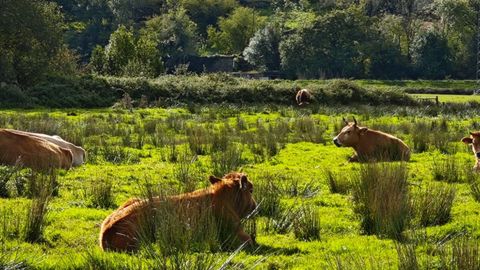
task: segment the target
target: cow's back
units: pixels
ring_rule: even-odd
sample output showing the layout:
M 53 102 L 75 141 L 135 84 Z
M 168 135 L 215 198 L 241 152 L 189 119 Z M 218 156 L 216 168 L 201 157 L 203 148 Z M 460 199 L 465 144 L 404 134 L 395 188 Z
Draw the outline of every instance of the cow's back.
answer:
M 385 133 L 380 131 L 372 130 L 368 130 L 367 134 L 363 135 L 363 138 L 357 147 L 355 147 L 360 159 L 370 159 L 370 158 L 382 160 L 393 160 L 391 161 L 399 160 L 408 161 L 410 158 L 410 150 L 408 146 L 400 139 L 390 134 Z
M 67 169 L 71 167 L 73 157 L 71 151 L 60 147 L 43 139 L 29 136 L 25 134 L 18 133 L 3 129 L 0 129 L 0 163 L 7 165 L 21 165 L 39 170 L 47 170 L 51 168 L 60 168 Z
M 30 132 L 15 130 L 7 130 L 11 132 L 29 136 L 31 137 L 35 137 L 46 140 L 62 148 L 68 149 L 72 152 L 73 158 L 72 165 L 74 166 L 78 166 L 82 165 L 85 161 L 86 154 L 85 150 L 81 147 L 75 145 L 67 141 L 63 140 L 60 136 L 56 135 L 50 135 L 39 133 Z

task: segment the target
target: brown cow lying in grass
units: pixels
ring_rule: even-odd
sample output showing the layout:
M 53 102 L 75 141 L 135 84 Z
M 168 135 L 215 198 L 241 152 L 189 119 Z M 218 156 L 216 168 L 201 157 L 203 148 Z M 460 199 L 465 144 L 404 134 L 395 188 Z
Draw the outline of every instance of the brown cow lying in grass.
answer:
M 228 225 L 232 234 L 236 236 L 243 243 L 247 242 L 252 243 L 252 238 L 243 229 L 241 225 L 241 220 L 249 215 L 256 207 L 256 203 L 252 197 L 253 187 L 252 183 L 248 180 L 246 175 L 242 173 L 232 173 L 225 175 L 222 180 L 210 175 L 211 186 L 207 188 L 180 195 L 160 198 L 161 197 L 155 197 L 149 200 L 134 199 L 130 199 L 105 219 L 101 227 L 100 236 L 100 245 L 103 250 L 124 251 L 133 251 L 137 249 L 139 245 L 139 239 L 142 232 L 142 224 L 149 224 L 145 219 L 151 218 L 155 213 L 159 213 L 166 203 L 173 206 L 172 211 L 185 211 L 189 214 L 184 217 L 187 219 L 192 219 L 202 212 L 207 212 L 207 208 L 211 208 L 211 212 L 216 220 Z M 162 223 L 162 217 L 157 221 Z
M 306 89 L 302 89 L 298 91 L 296 95 L 296 101 L 299 106 L 306 105 L 310 102 L 312 98 L 312 94 Z
M 72 152 L 73 158 L 72 166 L 76 167 L 82 165 L 85 161 L 86 157 L 86 153 L 84 149 L 81 147 L 75 145 L 62 139 L 60 136 L 56 135 L 50 135 L 39 133 L 28 132 L 16 130 L 8 130 L 8 131 L 35 137 L 46 140 L 58 146 L 63 148 L 68 149 Z
M 476 162 L 473 168 L 474 170 L 479 171 L 480 171 L 480 132 L 478 131 L 476 132 L 470 132 L 470 137 L 465 137 L 461 140 L 463 143 L 471 145 L 472 149 L 476 159 Z
M 0 129 L 0 164 L 4 165 L 29 167 L 35 170 L 44 171 L 57 168 L 67 169 L 71 168 L 73 159 L 72 152 L 68 149 L 63 148 L 40 138 L 34 137 L 4 129 Z
M 410 158 L 410 149 L 403 141 L 389 134 L 359 126 L 358 126 L 354 117 L 354 123 L 349 123 L 344 119 L 343 119 L 346 125 L 341 131 L 333 140 L 334 144 L 338 147 L 344 146 L 353 148 L 357 153 L 348 160 L 352 162 L 385 161 L 408 161 Z

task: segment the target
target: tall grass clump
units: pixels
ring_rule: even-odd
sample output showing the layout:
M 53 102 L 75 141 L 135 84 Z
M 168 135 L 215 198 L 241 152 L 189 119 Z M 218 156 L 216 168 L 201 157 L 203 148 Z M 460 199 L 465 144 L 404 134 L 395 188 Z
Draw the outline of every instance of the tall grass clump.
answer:
M 429 146 L 429 141 L 431 131 L 427 122 L 423 121 L 418 121 L 413 124 L 412 134 L 413 150 L 418 153 L 424 152 L 428 150 Z
M 480 269 L 480 247 L 479 243 L 477 239 L 470 239 L 466 236 L 462 236 L 452 241 L 446 246 L 441 255 L 441 263 L 442 269 L 463 270 L 476 270 Z
M 326 179 L 331 193 L 347 194 L 351 188 L 351 183 L 349 178 L 344 175 L 336 173 L 329 169 L 325 169 L 324 172 L 324 176 Z
M 265 224 L 265 231 L 270 232 L 274 232 L 280 234 L 285 234 L 290 232 L 299 216 L 298 206 L 291 205 L 289 206 L 285 206 L 281 207 L 277 215 L 271 217 L 267 217 Z
M 110 146 L 106 143 L 103 148 L 103 156 L 105 160 L 106 161 L 115 164 L 135 164 L 140 162 L 140 158 L 138 154 L 132 151 L 122 147 L 116 146 Z
M 213 171 L 213 175 L 224 175 L 228 172 L 238 170 L 245 162 L 242 156 L 243 150 L 243 146 L 238 145 L 233 143 L 228 145 L 227 149 L 224 151 L 220 151 L 211 153 L 211 164 Z
M 46 216 L 48 212 L 48 205 L 53 192 L 53 183 L 55 182 L 56 176 L 53 172 L 47 175 L 41 174 L 34 174 L 35 179 L 38 188 L 33 196 L 32 201 L 28 210 L 26 222 L 24 230 L 24 240 L 31 243 L 41 241 L 43 233 L 46 223 Z
M 407 180 L 408 174 L 406 164 L 386 163 L 381 164 L 371 163 L 361 166 L 359 173 L 354 176 L 353 185 L 353 194 L 354 210 L 361 218 L 361 228 L 365 233 L 378 235 L 396 239 L 400 239 L 403 231 L 408 224 L 410 212 L 408 186 Z
M 25 176 L 22 172 L 21 167 L 17 166 L 0 166 L 0 198 L 5 198 L 12 197 L 16 195 L 23 195 L 24 191 L 24 188 L 26 180 Z
M 90 196 L 90 206 L 96 208 L 100 208 L 107 209 L 115 207 L 115 197 L 113 187 L 113 181 L 109 178 L 104 179 L 102 178 L 98 178 L 91 181 L 90 184 L 89 194 Z
M 319 210 L 317 207 L 304 205 L 299 209 L 299 216 L 294 220 L 293 227 L 293 231 L 296 238 L 300 240 L 307 241 L 312 241 L 320 239 L 320 219 Z
M 471 168 L 467 168 L 466 171 L 466 178 L 470 188 L 470 192 L 475 200 L 478 202 L 480 202 L 480 174 L 478 174 L 475 170 L 474 172 Z
M 432 175 L 434 180 L 440 181 L 444 181 L 448 183 L 462 182 L 462 175 L 461 173 L 463 169 L 458 163 L 459 163 L 457 159 L 454 155 L 448 155 L 444 158 L 438 158 L 434 159 L 432 169 Z
M 269 217 L 275 216 L 279 213 L 280 209 L 280 204 L 281 194 L 277 186 L 273 183 L 274 176 L 268 174 L 265 175 L 256 179 L 258 179 L 257 183 L 255 187 L 255 197 L 257 202 L 259 206 L 259 215 Z
M 417 270 L 421 269 L 417 258 L 416 251 L 416 245 L 412 244 L 408 244 L 396 243 L 395 245 L 398 257 L 398 269 L 401 270 Z
M 177 180 L 183 185 L 184 192 L 190 192 L 195 190 L 197 184 L 196 175 L 197 171 L 195 163 L 197 156 L 191 156 L 184 152 L 180 156 L 178 161 L 174 167 L 174 175 Z
M 452 208 L 456 193 L 455 188 L 443 183 L 429 183 L 426 187 L 412 195 L 412 209 L 415 216 L 421 226 L 441 225 L 447 223 L 451 217 L 451 208 Z

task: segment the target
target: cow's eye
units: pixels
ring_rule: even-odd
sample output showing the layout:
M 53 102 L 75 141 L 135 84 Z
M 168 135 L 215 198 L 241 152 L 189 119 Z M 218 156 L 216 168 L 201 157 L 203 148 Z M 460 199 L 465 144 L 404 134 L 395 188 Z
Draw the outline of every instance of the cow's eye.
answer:
M 350 134 L 350 131 L 345 132 L 348 134 Z

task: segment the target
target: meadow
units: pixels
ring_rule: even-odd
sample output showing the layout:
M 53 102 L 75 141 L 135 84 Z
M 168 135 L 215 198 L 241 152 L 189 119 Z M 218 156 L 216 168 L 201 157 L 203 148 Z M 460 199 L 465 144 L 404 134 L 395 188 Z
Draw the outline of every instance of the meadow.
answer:
M 479 129 L 479 117 L 473 117 L 471 110 L 452 113 L 434 108 L 430 111 L 414 107 L 369 107 L 365 105 L 328 107 L 317 105 L 305 108 L 281 105 L 255 106 L 198 106 L 134 109 L 4 110 L 0 112 L 0 126 L 57 135 L 85 148 L 88 153 L 88 162 L 84 166 L 44 176 L 16 168 L 0 167 L 0 269 L 293 269 L 478 269 L 480 265 L 478 240 L 480 236 L 480 177 L 473 173 L 474 158 L 470 148 L 459 141 L 471 131 Z M 99 228 L 104 218 L 127 199 L 152 193 L 176 194 L 208 186 L 208 175 L 220 176 L 232 170 L 245 171 L 254 185 L 254 196 L 260 206 L 255 216 L 244 223 L 247 230 L 255 235 L 257 243 L 254 247 L 226 248 L 195 243 L 195 233 L 183 228 L 169 233 L 183 236 L 182 241 L 168 242 L 168 248 L 159 240 L 145 245 L 138 253 L 124 254 L 101 251 L 98 245 Z M 342 118 L 354 116 L 363 125 L 396 135 L 409 145 L 414 154 L 408 163 L 359 164 L 346 162 L 354 149 L 336 147 L 331 140 L 343 126 Z

